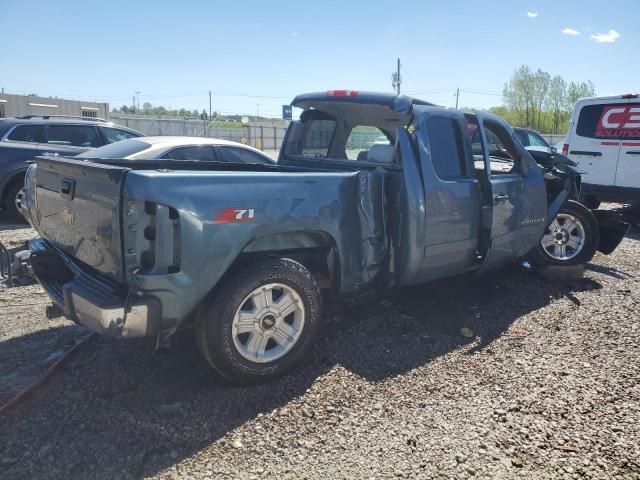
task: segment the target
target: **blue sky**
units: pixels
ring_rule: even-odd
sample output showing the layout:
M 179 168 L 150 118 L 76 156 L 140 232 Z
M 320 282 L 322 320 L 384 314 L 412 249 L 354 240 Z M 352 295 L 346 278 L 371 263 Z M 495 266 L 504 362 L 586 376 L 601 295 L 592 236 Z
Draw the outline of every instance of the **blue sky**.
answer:
M 148 101 L 155 105 L 208 109 L 208 89 L 214 90 L 214 111 L 255 114 L 259 104 L 261 114 L 280 115 L 280 107 L 298 93 L 337 88 L 391 91 L 391 73 L 399 56 L 403 66 L 403 92 L 425 92 L 415 95 L 442 105 L 455 105 L 454 90 L 461 87 L 461 105 L 482 108 L 500 104 L 503 84 L 521 63 L 576 81 L 593 80 L 597 94 L 614 94 L 640 90 L 640 62 L 636 61 L 640 44 L 640 0 L 466 1 L 278 1 L 78 1 L 0 0 L 3 47 L 0 51 L 0 85 L 8 93 L 30 93 L 109 102 L 114 107 L 130 102 L 135 90 L 140 91 L 140 103 Z

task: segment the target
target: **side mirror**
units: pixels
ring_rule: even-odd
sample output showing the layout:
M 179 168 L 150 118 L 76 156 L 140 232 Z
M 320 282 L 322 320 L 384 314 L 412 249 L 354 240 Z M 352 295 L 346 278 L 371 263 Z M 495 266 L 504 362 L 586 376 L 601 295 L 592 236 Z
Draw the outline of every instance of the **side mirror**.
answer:
M 552 154 L 556 154 L 557 153 L 557 149 L 555 147 L 551 146 L 550 149 L 550 150 Z

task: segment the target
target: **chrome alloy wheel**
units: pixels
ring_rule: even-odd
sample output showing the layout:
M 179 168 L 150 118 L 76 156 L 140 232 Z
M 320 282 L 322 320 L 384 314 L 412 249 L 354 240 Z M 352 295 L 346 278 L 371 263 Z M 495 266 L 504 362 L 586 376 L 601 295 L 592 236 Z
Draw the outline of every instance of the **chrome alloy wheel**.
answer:
M 565 213 L 560 213 L 547 228 L 541 242 L 542 247 L 547 255 L 556 260 L 563 261 L 570 260 L 579 254 L 582 250 L 585 243 L 585 229 L 580 220 L 575 216 Z
M 289 352 L 297 343 L 303 330 L 305 319 L 305 309 L 303 301 L 299 294 L 292 288 L 286 285 L 278 283 L 272 283 L 261 286 L 249 294 L 241 303 L 233 318 L 232 327 L 233 344 L 240 355 L 251 362 L 262 363 L 271 362 L 280 358 Z
M 22 188 L 17 193 L 14 199 L 14 204 L 18 212 L 22 212 L 22 207 L 25 195 L 25 190 L 26 189 Z

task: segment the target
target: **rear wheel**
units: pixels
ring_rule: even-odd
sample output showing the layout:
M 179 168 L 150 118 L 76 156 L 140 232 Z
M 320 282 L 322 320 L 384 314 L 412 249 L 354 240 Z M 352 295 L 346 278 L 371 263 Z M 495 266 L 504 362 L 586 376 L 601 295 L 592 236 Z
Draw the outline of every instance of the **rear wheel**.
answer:
M 6 200 L 6 208 L 10 221 L 22 222 L 26 221 L 21 211 L 22 205 L 24 200 L 25 190 L 22 182 L 17 182 L 8 189 Z
M 205 302 L 198 313 L 196 323 L 196 335 L 200 349 L 207 360 L 225 379 L 235 383 L 258 383 L 273 379 L 286 373 L 295 367 L 309 350 L 320 326 L 321 316 L 321 296 L 319 288 L 311 273 L 301 264 L 287 258 L 270 258 L 259 261 L 244 268 L 231 277 L 219 291 Z
M 599 231 L 596 218 L 590 210 L 576 201 L 569 200 L 556 217 L 546 229 L 539 245 L 532 253 L 530 260 L 537 266 L 555 265 L 564 266 L 572 266 L 586 263 L 592 259 L 597 249 L 599 242 Z

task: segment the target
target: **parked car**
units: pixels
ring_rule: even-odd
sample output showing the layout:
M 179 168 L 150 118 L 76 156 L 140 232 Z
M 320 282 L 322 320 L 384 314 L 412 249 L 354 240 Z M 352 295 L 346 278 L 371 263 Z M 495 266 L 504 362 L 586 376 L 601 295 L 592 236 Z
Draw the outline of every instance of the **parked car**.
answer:
M 177 330 L 194 320 L 198 345 L 206 360 L 224 377 L 239 384 L 270 380 L 294 368 L 309 350 L 322 322 L 323 290 L 327 297 L 381 291 L 474 271 L 482 273 L 526 257 L 536 265 L 574 265 L 589 262 L 598 248 L 610 254 L 629 227 L 577 203 L 579 176 L 570 165 L 553 159 L 542 168 L 516 139 L 510 125 L 490 113 L 465 114 L 402 95 L 337 90 L 299 96 L 291 104 L 305 111 L 288 128 L 277 164 L 221 163 L 167 159 L 153 162 L 111 159 L 107 161 L 57 157 L 39 157 L 28 172 L 26 202 L 32 223 L 42 237 L 30 243 L 32 269 L 46 292 L 67 317 L 98 333 L 120 337 L 157 336 L 161 345 Z M 376 129 L 390 141 L 362 147 L 356 159 L 348 159 L 345 147 L 353 130 L 360 125 Z M 475 130 L 481 131 L 481 151 L 474 156 L 470 142 Z M 495 149 L 484 140 L 491 134 Z
M 0 207 L 5 209 L 12 220 L 22 220 L 21 205 L 24 193 L 24 176 L 28 166 L 26 162 L 40 155 L 56 155 L 71 156 L 90 149 L 129 138 L 143 136 L 139 132 L 104 121 L 93 118 L 54 116 L 39 116 L 32 115 L 23 117 L 0 119 Z
M 142 161 L 160 159 L 242 163 L 265 164 L 274 164 L 273 160 L 259 150 L 240 143 L 218 139 L 198 137 L 176 136 L 153 136 L 126 140 L 78 154 L 76 158 L 93 159 L 121 159 Z
M 583 190 L 584 202 L 595 209 L 602 200 L 636 204 L 640 204 L 640 103 L 637 93 L 613 96 L 585 98 L 580 99 L 576 102 L 569 124 L 569 128 L 562 152 L 577 163 L 578 167 L 583 173 Z
M 514 127 L 513 129 L 515 134 L 517 138 L 524 147 L 528 150 L 533 150 L 553 152 L 553 148 L 548 143 L 540 134 L 533 130 L 525 128 L 519 127 Z

